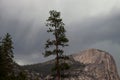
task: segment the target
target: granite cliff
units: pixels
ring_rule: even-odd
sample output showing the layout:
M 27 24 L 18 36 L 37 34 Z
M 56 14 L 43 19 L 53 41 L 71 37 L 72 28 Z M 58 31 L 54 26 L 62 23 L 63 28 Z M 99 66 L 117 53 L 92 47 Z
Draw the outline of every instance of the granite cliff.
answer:
M 77 75 L 76 77 L 72 77 L 71 75 L 71 79 L 69 76 L 69 80 L 120 80 L 117 70 L 115 62 L 112 56 L 107 52 L 101 50 L 95 49 L 87 49 L 89 50 L 85 50 L 77 54 L 72 55 L 73 59 L 78 62 L 85 64 L 85 66 L 83 70 L 81 72 L 77 71 L 70 71 L 70 74 L 74 74 L 73 73 Z M 67 80 L 67 78 L 65 79 Z
M 95 49 L 88 49 L 86 50 L 79 52 L 81 53 L 74 54 L 70 56 L 70 60 L 67 62 L 71 65 L 71 69 L 67 71 L 64 72 L 65 75 L 67 75 L 67 77 L 61 79 L 64 80 L 120 80 L 117 70 L 115 62 L 112 56 L 107 52 L 101 50 Z M 25 66 L 24 67 L 24 68 L 29 70 L 33 69 L 32 70 L 44 75 L 45 70 L 49 71 L 45 75 L 43 80 L 55 80 L 54 77 L 51 76 L 50 68 L 51 68 L 54 61 L 52 60 L 44 63 L 42 63 L 33 65 Z M 34 68 L 35 66 L 35 70 Z M 36 67 L 37 66 L 39 67 Z

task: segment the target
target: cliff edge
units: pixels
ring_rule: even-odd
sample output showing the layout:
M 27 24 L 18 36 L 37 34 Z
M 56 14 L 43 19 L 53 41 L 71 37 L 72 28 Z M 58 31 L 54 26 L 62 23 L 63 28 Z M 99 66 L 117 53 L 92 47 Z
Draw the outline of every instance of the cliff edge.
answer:
M 95 49 L 88 49 L 86 50 L 85 50 L 77 54 L 72 55 L 72 56 L 74 60 L 74 61 L 82 63 L 86 65 L 83 70 L 84 71 L 71 71 L 69 72 L 74 73 L 78 75 L 76 77 L 72 77 L 68 79 L 71 80 L 120 80 L 117 70 L 115 62 L 112 56 L 107 52 L 101 50 Z

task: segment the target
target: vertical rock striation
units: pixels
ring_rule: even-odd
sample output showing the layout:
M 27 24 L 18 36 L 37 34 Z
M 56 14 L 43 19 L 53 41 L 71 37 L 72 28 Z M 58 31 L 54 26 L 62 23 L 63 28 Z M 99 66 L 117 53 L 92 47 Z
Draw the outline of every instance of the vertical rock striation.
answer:
M 61 77 L 62 79 L 60 80 L 120 80 L 117 70 L 115 62 L 112 56 L 113 55 L 111 55 L 107 52 L 101 50 L 95 49 L 89 49 L 85 50 L 77 54 L 70 55 L 70 60 L 69 60 L 66 62 L 70 64 L 68 65 L 72 65 L 71 66 L 70 70 L 64 71 L 63 74 L 67 76 L 63 77 Z M 24 67 L 26 69 L 35 71 L 45 76 L 42 77 L 41 75 L 41 79 L 44 80 L 55 80 L 55 78 L 53 75 L 52 77 L 51 68 L 53 66 L 54 62 L 54 60 L 50 60 L 52 61 L 43 62 L 45 63 L 36 64 Z
M 79 73 L 79 74 L 76 80 L 120 80 L 117 70 L 115 62 L 112 56 L 108 53 L 104 51 L 96 49 L 90 49 L 82 51 L 80 54 L 77 54 L 73 55 L 73 59 L 78 62 L 82 63 L 86 65 L 83 71 Z M 73 80 L 75 79 L 71 79 L 69 80 Z

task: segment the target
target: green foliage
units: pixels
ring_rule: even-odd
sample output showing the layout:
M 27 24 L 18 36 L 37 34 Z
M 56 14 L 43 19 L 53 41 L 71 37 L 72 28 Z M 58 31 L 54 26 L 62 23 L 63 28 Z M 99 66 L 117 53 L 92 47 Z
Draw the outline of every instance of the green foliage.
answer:
M 66 30 L 64 28 L 64 23 L 63 23 L 61 18 L 60 17 L 60 12 L 58 12 L 54 10 L 53 10 L 48 13 L 50 13 L 50 17 L 47 19 L 47 23 L 46 26 L 49 27 L 47 31 L 48 33 L 52 33 L 54 35 L 54 39 L 52 40 L 48 39 L 46 42 L 48 43 L 44 44 L 47 46 L 44 48 L 48 48 L 52 46 L 56 46 L 56 45 L 64 47 L 64 46 L 68 46 L 68 44 L 65 44 L 69 41 L 66 37 L 65 34 Z
M 29 80 L 27 78 L 27 74 L 23 71 L 22 70 L 16 78 L 18 78 L 15 80 Z
M 27 76 L 27 72 L 21 70 L 20 72 L 16 72 L 14 71 L 15 69 L 15 65 L 16 65 L 13 59 L 14 58 L 13 53 L 13 48 L 14 50 L 13 45 L 12 38 L 10 34 L 8 33 L 1 39 L 0 40 L 0 80 L 29 80 L 29 78 Z M 39 76 L 38 78 L 37 76 L 35 80 L 38 80 Z
M 66 31 L 64 27 L 65 24 L 63 23 L 61 18 L 60 17 L 60 12 L 54 11 L 56 10 L 52 10 L 48 13 L 50 13 L 50 15 L 47 20 L 47 24 L 46 25 L 48 28 L 47 32 L 50 33 L 54 34 L 53 35 L 53 38 L 52 39 L 48 39 L 46 42 L 45 47 L 45 53 L 43 53 L 45 57 L 51 56 L 52 55 L 56 55 L 56 59 L 55 57 L 56 60 L 54 68 L 52 70 L 58 71 L 57 72 L 57 77 L 61 76 L 60 75 L 60 71 L 61 71 L 68 68 L 67 62 L 66 64 L 65 61 L 64 62 L 64 64 L 63 64 L 59 62 L 60 58 L 62 58 L 64 60 L 65 60 L 67 59 L 62 57 L 64 56 L 63 52 L 64 53 L 63 47 L 68 46 L 67 42 L 69 42 L 69 41 L 66 37 L 65 33 Z
M 61 63 L 60 65 L 59 63 L 59 68 L 61 71 L 69 69 L 71 67 L 66 63 Z M 57 70 L 57 67 L 55 65 L 52 69 L 53 72 Z
M 13 42 L 12 44 L 12 39 L 9 33 L 7 33 L 3 38 L 2 40 L 1 38 L 0 45 L 0 80 L 4 79 L 5 80 L 5 78 L 8 78 L 13 72 L 12 68 L 13 70 L 13 64 L 14 60 L 13 62 L 14 55 L 13 57 L 13 50 L 12 52 L 13 48 L 13 44 L 12 46 Z
M 62 63 L 60 64 L 61 70 L 66 70 L 70 68 L 70 66 L 66 63 Z
M 5 79 L 3 80 L 28 80 L 27 75 L 25 71 L 22 71 L 17 74 L 18 75 L 14 74 L 14 73 Z M 16 75 L 16 76 L 15 77 L 15 75 Z

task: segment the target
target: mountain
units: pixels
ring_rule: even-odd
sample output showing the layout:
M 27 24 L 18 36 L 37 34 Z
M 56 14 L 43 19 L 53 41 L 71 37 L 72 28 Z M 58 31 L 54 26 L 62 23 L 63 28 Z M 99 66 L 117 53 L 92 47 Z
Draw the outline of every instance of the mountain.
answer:
M 68 76 L 62 79 L 63 80 L 120 80 L 117 70 L 115 62 L 112 56 L 107 52 L 97 49 L 89 49 L 82 51 L 79 53 L 68 56 L 70 57 L 70 60 L 67 61 L 71 67 L 70 70 L 64 71 L 64 74 Z M 43 75 L 43 78 L 48 78 L 48 80 L 55 80 L 52 76 L 51 67 L 53 66 L 54 62 L 54 60 L 52 60 L 42 63 L 30 65 L 23 66 L 23 69 L 26 69 L 30 71 L 34 71 L 39 73 Z M 53 79 L 50 79 L 51 78 Z

